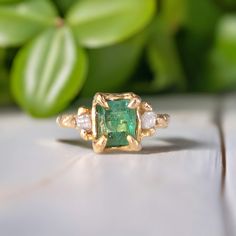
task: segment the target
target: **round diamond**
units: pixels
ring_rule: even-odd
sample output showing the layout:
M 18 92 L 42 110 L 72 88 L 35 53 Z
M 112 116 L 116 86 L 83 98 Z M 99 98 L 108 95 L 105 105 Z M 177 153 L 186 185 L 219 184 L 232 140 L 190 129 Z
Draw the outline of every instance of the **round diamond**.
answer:
M 78 127 L 81 129 L 87 130 L 91 130 L 92 126 L 91 119 L 90 115 L 86 114 L 82 115 L 81 115 L 76 118 L 76 122 Z
M 156 121 L 157 117 L 156 113 L 152 112 L 146 112 L 142 115 L 141 120 L 141 124 L 143 129 L 147 129 L 154 128 L 156 124 Z

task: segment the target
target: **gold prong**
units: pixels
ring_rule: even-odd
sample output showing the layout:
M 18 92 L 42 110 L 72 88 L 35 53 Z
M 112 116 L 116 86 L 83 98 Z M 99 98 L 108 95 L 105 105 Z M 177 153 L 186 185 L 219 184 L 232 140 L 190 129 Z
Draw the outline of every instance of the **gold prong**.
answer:
M 146 129 L 142 130 L 141 135 L 142 138 L 147 137 L 153 136 L 155 134 L 156 130 L 157 129 L 152 128 L 150 129 Z
M 159 114 L 157 115 L 156 124 L 156 128 L 167 128 L 169 123 L 169 118 L 171 117 L 167 114 Z
M 150 104 L 146 102 L 142 102 L 141 105 L 141 110 L 144 112 L 142 113 L 146 112 L 149 112 L 153 110 L 151 105 Z
M 106 146 L 107 141 L 107 137 L 105 135 L 101 136 L 97 141 L 96 139 L 93 143 L 93 148 L 94 152 L 98 153 L 102 153 L 104 150 Z
M 78 110 L 78 111 L 77 115 L 80 116 L 86 114 L 90 114 L 91 113 L 90 109 L 84 107 L 80 107 Z
M 100 105 L 106 109 L 109 109 L 109 107 L 108 103 L 105 98 L 102 94 L 98 93 L 96 96 L 96 103 Z
M 129 143 L 129 150 L 132 151 L 140 151 L 142 148 L 141 144 L 133 137 L 130 135 L 129 136 L 128 134 L 127 139 Z
M 73 114 L 69 115 L 63 115 L 58 117 L 56 121 L 59 126 L 63 128 L 75 128 L 77 127 L 76 122 L 76 116 Z
M 93 140 L 93 137 L 92 132 L 89 132 L 83 129 L 80 131 L 80 135 L 82 139 L 83 138 L 86 142 L 87 141 Z
M 128 106 L 128 108 L 133 109 L 134 109 L 138 108 L 141 103 L 141 99 L 137 96 L 137 97 L 132 98 L 129 103 Z

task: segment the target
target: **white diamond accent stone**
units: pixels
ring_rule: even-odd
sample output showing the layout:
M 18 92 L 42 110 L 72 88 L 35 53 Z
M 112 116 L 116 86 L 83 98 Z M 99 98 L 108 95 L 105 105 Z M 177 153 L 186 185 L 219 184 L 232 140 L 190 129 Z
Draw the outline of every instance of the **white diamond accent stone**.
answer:
M 141 119 L 141 123 L 142 129 L 147 129 L 154 128 L 156 124 L 157 114 L 153 112 L 146 112 L 142 115 Z
M 86 114 L 85 115 L 77 116 L 76 120 L 77 126 L 78 128 L 86 130 L 91 130 L 92 126 L 91 118 L 90 115 Z

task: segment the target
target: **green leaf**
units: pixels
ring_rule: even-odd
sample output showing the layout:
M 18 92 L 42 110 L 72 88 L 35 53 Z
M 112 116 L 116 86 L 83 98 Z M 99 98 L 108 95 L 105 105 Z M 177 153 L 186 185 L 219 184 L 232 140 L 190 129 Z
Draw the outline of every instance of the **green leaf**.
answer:
M 9 88 L 9 80 L 8 71 L 6 69 L 4 63 L 5 65 L 6 53 L 7 55 L 6 51 L 0 48 L 0 106 L 2 106 L 9 105 L 11 102 L 11 98 Z
M 139 91 L 148 92 L 153 92 L 162 91 L 173 87 L 177 88 L 181 90 L 185 88 L 185 77 L 183 72 L 181 63 L 174 38 L 168 27 L 166 27 L 166 22 L 161 19 L 159 17 L 153 22 L 152 31 L 152 35 L 147 46 L 147 60 L 150 68 L 153 75 L 153 80 L 147 84 L 139 83 L 135 84 L 137 85 L 136 89 Z
M 6 54 L 6 50 L 2 48 L 0 48 L 0 66 L 2 67 L 4 63 L 4 58 Z
M 211 34 L 213 32 L 220 14 L 220 10 L 217 6 L 216 1 L 208 0 L 190 0 L 192 1 L 187 1 L 187 5 L 186 24 L 186 28 L 191 32 L 198 36 L 203 36 Z
M 146 36 L 142 35 L 138 35 L 133 38 L 126 41 L 117 45 L 99 49 L 92 49 L 88 51 L 90 65 L 89 66 L 89 72 L 84 86 L 81 92 L 81 96 L 93 96 L 97 91 L 104 92 L 114 92 L 121 89 L 122 87 L 129 78 L 134 71 L 137 65 L 143 49 Z
M 227 12 L 233 12 L 231 13 L 235 12 L 236 8 L 236 1 L 234 0 L 217 0 L 216 2 L 219 6 L 220 8 L 221 6 L 221 9 Z
M 66 108 L 79 92 L 84 82 L 87 69 L 87 61 L 85 52 L 80 48 L 77 47 L 70 29 L 65 27 L 57 29 L 50 29 L 21 50 L 15 59 L 12 72 L 12 84 L 11 88 L 16 100 L 22 108 L 32 115 L 38 117 L 45 117 L 56 114 Z
M 54 2 L 58 7 L 63 14 L 64 15 L 67 10 L 71 8 L 72 5 L 79 1 L 80 0 L 53 0 Z
M 181 25 L 185 22 L 187 13 L 187 0 L 177 0 L 179 1 L 173 0 L 166 0 L 162 1 L 162 9 L 160 14 L 159 17 L 164 21 L 167 28 L 171 33 L 175 33 Z
M 209 90 L 214 91 L 220 91 L 231 90 L 236 88 L 236 16 L 232 15 L 224 16 L 219 23 L 216 42 L 214 49 L 211 51 L 209 59 L 208 68 L 208 72 L 205 84 Z
M 7 72 L 4 68 L 0 68 L 0 106 L 2 106 L 9 105 L 12 101 L 10 94 L 9 83 L 9 78 Z
M 79 43 L 87 47 L 93 48 L 96 47 L 107 46 L 121 41 L 131 36 L 136 33 L 148 24 L 152 18 L 155 12 L 155 0 L 120 0 L 116 1 L 106 0 L 80 0 L 69 12 L 67 18 L 68 23 L 70 24 Z
M 19 2 L 24 0 L 0 0 L 0 4 L 5 3 L 3 4 L 8 3 L 14 3 Z
M 213 45 L 217 23 L 221 15 L 221 11 L 218 7 L 216 3 L 218 1 L 206 0 L 192 0 L 187 2 L 187 9 L 186 20 L 184 26 L 185 28 L 176 36 L 177 40 L 179 52 L 181 56 L 182 64 L 186 75 L 189 79 L 189 88 L 194 91 L 199 91 L 202 83 L 204 87 L 206 82 L 204 78 L 206 73 L 206 62 L 210 51 Z
M 50 26 L 55 24 L 56 15 L 56 11 L 53 6 L 49 0 L 30 0 L 28 1 L 24 1 L 19 3 L 11 4 L 6 4 L 0 5 L 0 46 L 6 47 L 7 46 L 17 46 L 32 38 L 34 36 L 46 28 Z

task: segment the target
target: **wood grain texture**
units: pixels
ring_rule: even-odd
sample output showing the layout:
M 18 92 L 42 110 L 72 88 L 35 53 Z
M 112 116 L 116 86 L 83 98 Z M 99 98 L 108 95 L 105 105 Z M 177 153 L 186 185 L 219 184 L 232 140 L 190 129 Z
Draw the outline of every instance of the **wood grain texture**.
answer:
M 157 111 L 171 114 L 171 123 L 168 129 L 158 131 L 158 136 L 146 139 L 143 143 L 144 149 L 140 154 L 122 153 L 100 155 L 94 154 L 90 148 L 90 144 L 82 141 L 77 142 L 77 135 L 75 131 L 71 130 L 58 129 L 53 120 L 33 120 L 19 113 L 5 113 L 0 115 L 0 146 L 1 150 L 0 165 L 0 235 L 14 236 L 39 235 L 55 235 L 59 236 L 70 235 L 135 236 L 151 235 L 172 236 L 226 236 L 224 213 L 221 190 L 222 178 L 222 154 L 219 130 L 215 122 L 217 103 L 216 98 L 199 96 L 191 97 L 176 97 L 150 98 Z

